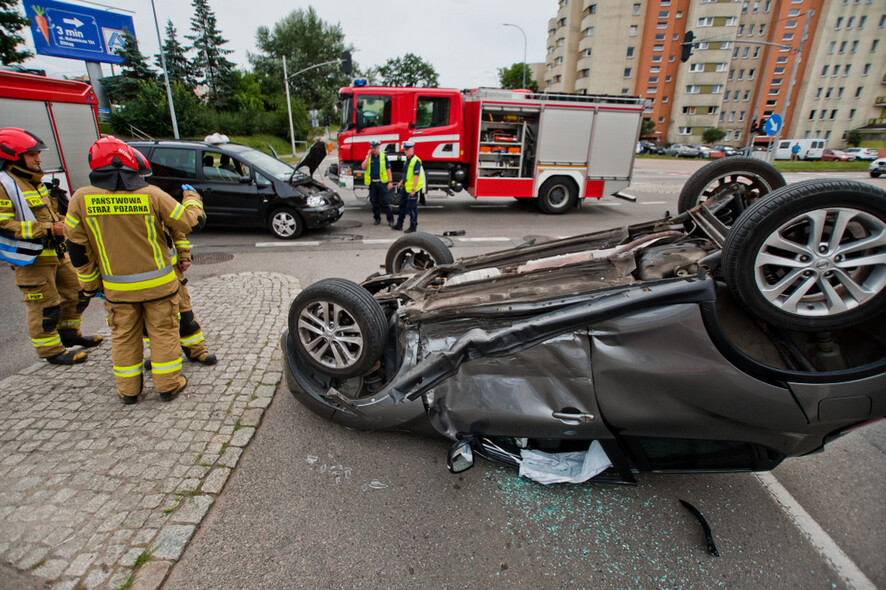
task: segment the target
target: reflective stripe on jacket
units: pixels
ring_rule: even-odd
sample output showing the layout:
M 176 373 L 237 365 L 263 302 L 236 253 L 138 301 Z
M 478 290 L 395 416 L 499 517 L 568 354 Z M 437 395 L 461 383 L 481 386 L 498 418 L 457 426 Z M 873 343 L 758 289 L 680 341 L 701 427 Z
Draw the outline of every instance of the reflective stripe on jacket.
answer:
M 69 241 L 85 247 L 85 260 L 78 260 L 77 272 L 83 289 L 89 291 L 103 290 L 107 300 L 114 302 L 135 302 L 152 300 L 173 294 L 179 287 L 174 268 L 174 249 L 170 249 L 164 229 L 168 227 L 187 233 L 198 224 L 198 218 L 204 216 L 199 195 L 192 191 L 185 191 L 182 205 L 158 187 L 150 186 L 127 192 L 112 192 L 92 186 L 80 189 L 72 196 L 65 222 L 65 233 Z
M 52 232 L 52 225 L 61 219 L 55 209 L 48 190 L 42 182 L 35 186 L 29 182 L 4 170 L 0 172 L 0 258 L 17 266 L 26 266 L 32 264 L 57 264 L 58 258 L 54 246 L 48 245 L 46 239 Z
M 389 182 L 388 169 L 389 167 L 387 163 L 385 155 L 383 152 L 379 152 L 378 158 L 379 172 L 379 180 L 384 183 Z M 364 184 L 369 185 L 371 178 L 372 162 L 373 158 L 370 153 L 369 159 L 369 163 L 364 173 Z
M 424 168 L 420 159 L 414 155 L 407 163 L 404 169 L 405 171 L 405 176 L 404 187 L 407 193 L 416 192 L 425 187 L 425 177 Z M 415 168 L 416 162 L 419 166 L 419 172 L 418 179 L 416 182 L 415 173 Z

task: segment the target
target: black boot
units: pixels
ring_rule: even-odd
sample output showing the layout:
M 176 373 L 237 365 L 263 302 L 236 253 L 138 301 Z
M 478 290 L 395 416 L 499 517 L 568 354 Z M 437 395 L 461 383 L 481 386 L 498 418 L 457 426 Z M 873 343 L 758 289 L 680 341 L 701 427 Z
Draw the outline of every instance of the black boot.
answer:
M 47 358 L 46 359 L 48 363 L 60 365 L 72 365 L 82 363 L 87 360 L 87 354 L 82 351 L 66 351 Z
M 103 340 L 102 336 L 97 335 L 89 336 L 85 336 L 77 332 L 77 330 L 58 330 L 63 345 L 67 348 L 71 348 L 76 346 L 80 346 L 88 348 L 99 345 Z

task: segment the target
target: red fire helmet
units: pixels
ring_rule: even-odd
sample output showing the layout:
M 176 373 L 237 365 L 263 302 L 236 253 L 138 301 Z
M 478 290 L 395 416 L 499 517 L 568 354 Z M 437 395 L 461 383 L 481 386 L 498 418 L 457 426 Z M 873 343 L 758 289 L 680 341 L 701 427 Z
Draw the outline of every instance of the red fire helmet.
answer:
M 114 166 L 118 168 L 125 167 L 137 172 L 139 169 L 139 162 L 135 154 L 135 150 L 124 142 L 110 135 L 97 140 L 90 148 L 88 157 L 90 168 L 94 170 L 108 166 Z
M 0 158 L 12 161 L 17 161 L 23 153 L 34 151 L 41 151 L 49 149 L 39 137 L 23 129 L 9 127 L 0 129 Z
M 150 164 L 145 156 L 139 151 L 134 149 L 133 152 L 138 162 L 139 166 L 138 174 L 142 176 L 149 176 L 152 174 L 152 170 Z

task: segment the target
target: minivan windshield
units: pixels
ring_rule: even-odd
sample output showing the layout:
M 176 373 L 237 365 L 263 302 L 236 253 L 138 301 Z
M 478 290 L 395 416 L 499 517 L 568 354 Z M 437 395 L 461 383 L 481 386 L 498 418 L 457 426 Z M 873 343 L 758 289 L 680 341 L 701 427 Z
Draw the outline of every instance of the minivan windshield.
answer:
M 302 172 L 296 171 L 291 167 L 283 162 L 263 152 L 253 149 L 247 149 L 242 151 L 238 151 L 238 156 L 251 165 L 262 171 L 265 175 L 273 177 L 279 180 L 288 181 L 291 179 L 297 181 L 308 177 Z

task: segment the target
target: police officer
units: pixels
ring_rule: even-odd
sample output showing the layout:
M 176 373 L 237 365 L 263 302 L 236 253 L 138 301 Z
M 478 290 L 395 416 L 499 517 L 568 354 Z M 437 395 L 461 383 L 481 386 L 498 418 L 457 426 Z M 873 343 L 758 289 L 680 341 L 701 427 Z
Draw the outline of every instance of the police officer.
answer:
M 403 143 L 406 160 L 403 176 L 398 184 L 398 190 L 402 190 L 397 223 L 392 228 L 396 230 L 402 229 L 405 215 L 410 215 L 410 225 L 403 233 L 410 233 L 415 232 L 417 227 L 417 205 L 420 193 L 425 185 L 425 175 L 421 160 L 414 153 L 414 142 L 408 141 Z
M 205 219 L 199 195 L 188 185 L 184 185 L 182 205 L 161 189 L 149 185 L 138 175 L 139 163 L 131 147 L 111 135 L 94 142 L 89 152 L 90 176 L 91 185 L 77 190 L 70 200 L 65 225 L 68 249 L 86 295 L 103 293 L 112 339 L 112 358 L 118 394 L 126 405 L 136 403 L 143 387 L 143 354 L 142 331 L 146 331 L 150 341 L 153 381 L 162 401 L 170 401 L 185 388 L 187 381 L 180 373 L 182 361 L 179 340 L 179 283 L 164 232 L 165 227 L 187 232 L 202 228 Z
M 20 128 L 2 128 L 0 132 L 0 259 L 10 262 L 27 308 L 28 331 L 38 356 L 53 364 L 69 365 L 84 362 L 88 357 L 84 351 L 66 350 L 76 346 L 91 347 L 103 341 L 101 336 L 83 336 L 80 331 L 81 317 L 89 301 L 79 289 L 77 276 L 63 248 L 63 218 L 43 182 L 40 152 L 49 148 L 36 136 Z
M 387 161 L 385 154 L 380 152 L 378 140 L 371 140 L 370 149 L 361 165 L 364 171 L 364 182 L 369 188 L 369 200 L 371 204 L 375 225 L 379 225 L 382 211 L 384 211 L 388 224 L 392 227 L 394 220 L 389 198 L 389 189 L 393 187 L 391 168 Z

